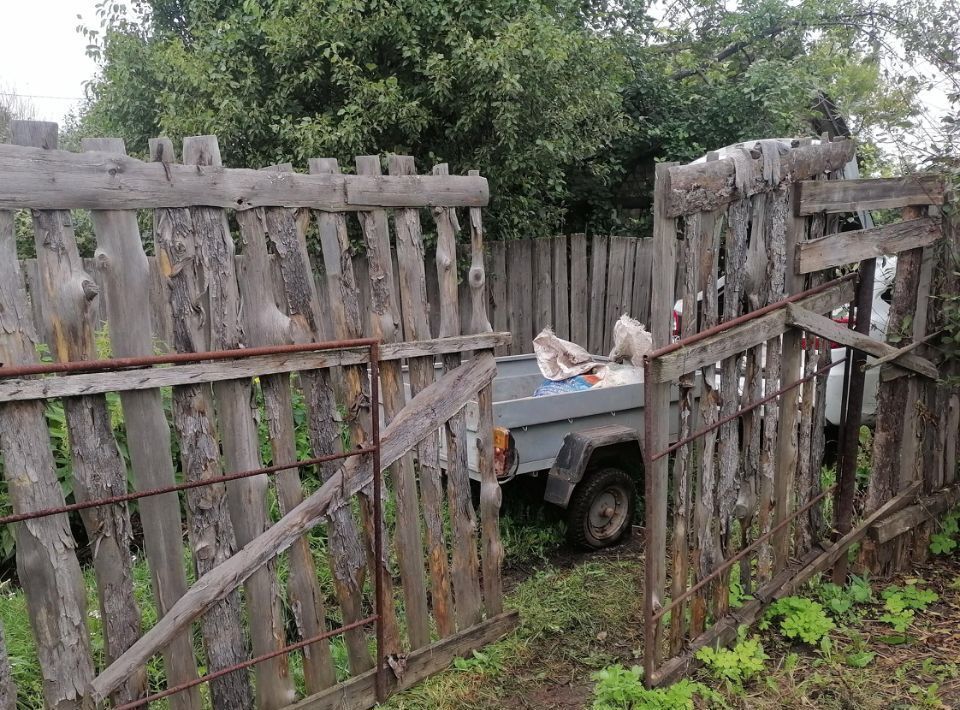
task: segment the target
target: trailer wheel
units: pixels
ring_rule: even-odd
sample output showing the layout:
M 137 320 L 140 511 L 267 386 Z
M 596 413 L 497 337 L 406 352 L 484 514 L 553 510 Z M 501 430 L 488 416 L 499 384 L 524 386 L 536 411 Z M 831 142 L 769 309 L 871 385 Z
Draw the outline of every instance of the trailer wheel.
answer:
M 568 509 L 568 539 L 571 544 L 588 549 L 599 549 L 613 545 L 630 533 L 635 509 L 636 488 L 632 477 L 622 469 L 611 467 L 602 467 L 589 472 L 574 491 Z

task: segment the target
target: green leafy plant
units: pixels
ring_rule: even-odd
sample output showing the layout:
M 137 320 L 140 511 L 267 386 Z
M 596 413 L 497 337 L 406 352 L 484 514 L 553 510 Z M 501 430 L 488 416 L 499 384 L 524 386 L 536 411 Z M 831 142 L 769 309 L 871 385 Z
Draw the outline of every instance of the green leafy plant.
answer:
M 642 670 L 638 665 L 628 669 L 619 664 L 614 664 L 599 671 L 591 676 L 596 682 L 594 694 L 593 710 L 694 710 L 694 696 L 699 696 L 715 704 L 722 702 L 720 696 L 702 684 L 685 679 L 665 688 L 649 689 L 645 688 L 642 682 Z
M 739 687 L 762 672 L 769 656 L 765 653 L 759 638 L 755 636 L 748 639 L 746 635 L 746 626 L 741 626 L 738 632 L 738 642 L 731 648 L 718 648 L 704 647 L 697 652 L 696 658 L 701 661 L 715 678 L 728 682 L 735 686 Z
M 876 653 L 871 651 L 862 650 L 851 653 L 846 656 L 846 661 L 848 665 L 854 668 L 865 668 L 873 661 L 876 656 Z
M 940 523 L 939 531 L 931 536 L 931 540 L 929 548 L 932 553 L 939 555 L 946 555 L 950 554 L 956 550 L 959 544 L 958 540 L 960 531 L 960 506 L 949 512 Z
M 880 620 L 889 624 L 898 632 L 902 633 L 909 627 L 915 617 L 917 611 L 922 611 L 940 598 L 934 591 L 920 588 L 914 580 L 901 587 L 894 585 L 889 587 L 882 592 L 885 613 L 881 615 Z
M 802 597 L 792 596 L 780 599 L 770 606 L 759 626 L 761 630 L 767 629 L 773 621 L 779 619 L 779 629 L 784 636 L 789 639 L 799 640 L 810 645 L 815 645 L 822 642 L 835 627 L 834 623 L 827 615 L 821 603 Z
M 875 601 L 869 581 L 863 577 L 853 576 L 848 586 L 842 587 L 831 582 L 827 582 L 817 585 L 816 590 L 819 601 L 835 620 L 854 620 L 859 614 L 858 607 Z

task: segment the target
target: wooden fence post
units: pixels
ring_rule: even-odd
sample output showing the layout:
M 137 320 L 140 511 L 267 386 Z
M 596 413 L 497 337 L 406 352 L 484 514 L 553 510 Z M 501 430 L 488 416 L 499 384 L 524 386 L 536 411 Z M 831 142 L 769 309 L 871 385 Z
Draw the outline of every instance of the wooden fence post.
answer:
M 77 558 L 67 516 L 62 514 L 18 523 L 15 528 L 17 570 L 27 601 L 27 608 L 36 641 L 46 705 L 53 708 L 80 708 L 83 694 L 93 675 L 90 641 L 86 625 L 86 591 Z M 4 459 L 4 473 L 11 505 L 16 514 L 65 505 L 63 493 L 56 473 L 42 401 L 0 404 L 0 451 Z M 0 210 L 0 362 L 13 365 L 36 363 L 36 339 L 17 261 L 13 213 Z

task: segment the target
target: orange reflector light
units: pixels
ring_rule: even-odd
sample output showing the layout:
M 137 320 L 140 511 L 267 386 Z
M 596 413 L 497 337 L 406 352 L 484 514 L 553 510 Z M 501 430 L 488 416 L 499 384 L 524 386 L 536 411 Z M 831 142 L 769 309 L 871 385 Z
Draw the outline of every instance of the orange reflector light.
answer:
M 509 429 L 502 427 L 495 427 L 493 431 L 493 439 L 494 447 L 498 449 L 505 450 L 509 449 Z

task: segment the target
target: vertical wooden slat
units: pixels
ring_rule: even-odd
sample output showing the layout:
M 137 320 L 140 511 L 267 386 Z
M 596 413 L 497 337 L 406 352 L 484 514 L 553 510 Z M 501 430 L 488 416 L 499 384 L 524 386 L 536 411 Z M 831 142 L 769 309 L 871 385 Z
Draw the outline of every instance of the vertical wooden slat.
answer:
M 653 240 L 648 238 L 635 240 L 636 250 L 634 263 L 631 314 L 634 318 L 643 323 L 650 322 L 650 299 L 652 255 Z
M 715 429 L 707 433 L 702 440 L 702 451 L 698 477 L 694 518 L 695 540 L 693 559 L 698 581 L 711 573 L 721 558 L 716 511 L 716 454 L 717 433 Z M 718 285 L 719 255 L 721 236 L 724 226 L 724 213 L 701 213 L 699 218 L 701 255 L 699 291 L 703 293 L 701 331 L 716 326 L 718 320 Z M 711 364 L 702 368 L 702 392 L 699 403 L 700 415 L 704 427 L 714 425 L 719 419 L 719 394 L 716 389 L 716 366 Z M 691 635 L 696 636 L 704 630 L 708 609 L 707 601 L 711 596 L 709 586 L 695 595 L 691 603 Z
M 633 317 L 632 310 L 632 298 L 635 274 L 635 266 L 636 250 L 635 239 L 631 238 L 624 238 L 625 245 L 623 285 L 620 300 L 620 315 L 625 313 Z
M 590 255 L 591 263 L 588 349 L 591 353 L 600 354 L 604 351 L 604 336 L 606 324 L 605 298 L 606 286 L 608 237 L 601 235 L 596 235 L 592 238 Z
M 784 299 L 786 287 L 786 272 L 792 262 L 788 259 L 787 242 L 787 225 L 790 191 L 780 190 L 775 192 L 768 209 L 766 217 L 768 224 L 765 238 L 767 258 L 768 302 L 775 302 Z M 763 411 L 762 440 L 758 479 L 758 535 L 765 535 L 772 526 L 775 501 L 775 487 L 779 433 L 778 428 L 780 413 L 779 404 L 775 401 L 764 406 Z M 781 382 L 781 339 L 777 336 L 766 343 L 764 370 L 764 392 L 777 391 Z M 772 546 L 766 543 L 760 546 L 757 556 L 757 582 L 763 582 L 770 578 L 773 569 Z
M 149 356 L 154 354 L 150 305 L 142 296 L 144 284 L 150 281 L 149 264 L 144 250 L 135 211 L 94 211 L 91 215 L 97 240 L 99 266 L 104 278 L 113 357 Z M 180 504 L 177 494 L 144 497 L 138 503 L 146 553 L 158 617 L 162 618 L 170 607 L 186 592 L 187 583 L 184 565 Z M 159 390 L 120 392 L 135 489 L 141 490 L 174 485 L 170 434 Z M 174 685 L 196 679 L 197 671 L 191 634 L 183 634 L 166 647 L 163 652 L 166 682 Z M 170 697 L 171 708 L 186 710 L 200 707 L 199 689 L 193 688 Z
M 199 352 L 210 349 L 204 328 L 205 312 L 197 307 L 206 288 L 203 271 L 199 268 L 192 218 L 188 209 L 157 209 L 155 213 L 154 231 L 155 247 L 171 306 L 173 335 L 170 345 L 176 352 Z M 172 388 L 173 421 L 178 437 L 184 479 L 189 482 L 208 481 L 223 475 L 212 392 L 209 385 L 198 384 Z M 197 574 L 201 577 L 231 557 L 237 550 L 235 535 L 226 500 L 226 486 L 222 483 L 212 483 L 186 492 L 187 532 Z M 213 607 L 201 618 L 200 625 L 209 668 L 215 672 L 248 659 L 239 591 L 234 591 Z M 253 708 L 254 698 L 247 671 L 240 671 L 216 679 L 210 683 L 211 699 L 217 705 Z M 167 164 L 175 162 L 170 140 L 153 140 L 150 145 L 152 161 Z
M 509 330 L 509 308 L 507 284 L 507 274 L 506 243 L 502 241 L 493 241 L 489 243 L 490 255 L 490 268 L 488 272 L 490 287 L 490 297 L 494 331 L 501 332 Z M 512 346 L 503 346 L 496 349 L 496 356 L 508 355 Z
M 415 467 L 413 453 L 408 452 L 398 460 L 391 472 L 397 511 L 397 522 L 394 540 L 401 576 L 406 622 L 411 650 L 421 648 L 430 643 L 430 624 L 423 564 L 423 546 Z M 399 307 L 395 299 L 389 232 L 386 211 L 358 212 L 367 247 L 368 267 L 371 284 L 371 335 L 388 343 L 400 341 Z M 381 394 L 385 423 L 389 424 L 401 411 L 405 402 L 400 361 L 385 361 L 380 364 Z M 356 157 L 357 174 L 381 175 L 379 156 Z
M 205 345 L 212 350 L 234 349 L 242 345 L 241 303 L 234 262 L 235 248 L 224 210 L 215 208 L 196 207 L 189 209 L 193 222 L 193 236 L 197 257 L 195 265 L 205 284 L 205 293 L 200 305 L 205 311 Z M 261 467 L 258 431 L 252 408 L 252 385 L 247 379 L 214 383 L 224 460 L 228 471 L 250 470 Z M 256 611 L 248 616 L 253 655 L 270 653 L 285 645 L 285 631 L 277 586 L 275 560 L 252 574 L 245 584 L 247 607 Z M 227 482 L 227 501 L 238 545 L 244 546 L 266 530 L 269 524 L 266 475 Z M 260 708 L 276 708 L 292 702 L 294 694 L 286 655 L 281 655 L 255 666 L 257 703 Z M 183 139 L 183 163 L 189 165 L 220 167 L 221 162 L 216 136 L 197 136 Z
M 554 330 L 557 336 L 564 339 L 570 339 L 570 288 L 568 280 L 567 253 L 567 238 L 564 234 L 551 239 L 552 245 L 553 306 L 553 320 Z
M 791 508 L 791 493 L 798 460 L 798 428 L 800 388 L 796 387 L 781 396 L 777 432 L 778 436 L 773 494 L 774 508 L 773 524 L 778 524 L 786 518 Z M 801 334 L 795 329 L 789 329 L 782 337 L 781 386 L 798 380 L 801 376 Z M 775 571 L 781 571 L 789 561 L 791 532 L 788 524 L 779 530 L 772 538 Z M 788 256 L 794 254 L 796 245 L 804 236 L 806 218 L 794 216 L 791 212 L 785 219 L 785 252 Z M 795 268 L 785 268 L 784 295 L 790 295 L 802 290 L 802 277 L 796 274 Z M 786 205 L 793 205 L 792 194 L 798 188 L 792 185 L 787 188 Z
M 675 599 L 686 590 L 688 585 L 690 500 L 692 488 L 690 478 L 696 467 L 698 442 L 682 446 L 677 450 L 673 469 L 674 491 L 672 575 L 671 595 Z M 683 303 L 683 316 L 680 337 L 688 338 L 697 332 L 698 291 L 700 284 L 698 269 L 701 256 L 699 239 L 701 235 L 700 214 L 686 217 L 684 238 L 680 245 L 679 259 L 681 276 L 679 285 Z M 697 372 L 685 373 L 680 379 L 679 416 L 679 438 L 684 439 L 699 428 L 694 407 L 694 390 Z M 675 655 L 683 645 L 686 629 L 686 604 L 682 604 L 671 613 L 670 652 Z M 632 284 L 634 276 L 631 272 L 624 282 Z
M 467 211 L 470 225 L 470 248 L 471 260 L 468 281 L 471 293 L 471 301 L 472 305 L 469 332 L 474 333 L 488 332 L 492 330 L 488 312 L 488 305 L 487 282 L 484 257 L 485 252 L 481 210 L 477 208 L 472 208 Z M 478 170 L 469 170 L 468 175 L 478 177 L 480 174 Z
M 545 328 L 553 326 L 552 298 L 553 290 L 551 248 L 551 241 L 546 237 L 533 239 L 534 265 L 534 314 L 533 332 L 534 336 Z
M 569 273 L 570 309 L 569 313 L 570 323 L 570 340 L 584 347 L 588 346 L 589 302 L 588 298 L 589 290 L 587 248 L 587 241 L 584 233 L 570 235 L 570 266 Z
M 26 597 L 28 613 L 36 642 L 46 706 L 56 708 L 79 708 L 87 684 L 94 678 L 89 636 L 86 626 L 86 595 L 67 515 L 56 515 L 18 524 L 14 529 L 18 575 Z M 42 401 L 0 404 L 0 451 L 4 459 L 4 470 L 11 507 L 16 514 L 64 505 L 63 491 L 57 478 Z M 13 212 L 0 211 L 0 363 L 31 364 L 37 362 L 36 339 L 17 262 Z
M 609 258 L 606 288 L 606 303 L 604 313 L 604 335 L 602 349 L 603 353 L 609 352 L 613 346 L 613 326 L 624 311 L 622 301 L 628 239 L 621 237 L 610 237 Z M 668 311 L 672 312 L 673 304 L 671 303 Z
M 456 622 L 459 629 L 463 630 L 478 623 L 482 617 L 476 518 L 471 497 L 468 456 L 466 414 L 462 410 L 445 423 L 447 489 L 449 514 L 453 536 L 452 575 Z M 440 308 L 440 337 L 450 337 L 462 334 L 458 306 L 456 242 L 460 226 L 454 209 L 434 209 L 438 237 L 436 256 L 436 263 L 441 295 Z M 474 264 L 471 276 L 482 286 L 482 240 L 474 239 Z M 478 290 L 474 298 L 474 323 L 486 322 L 483 292 Z M 449 353 L 442 356 L 444 372 L 451 372 L 461 365 L 460 353 Z M 433 167 L 433 175 L 448 175 L 450 171 L 446 163 Z
M 645 384 L 646 432 L 644 443 L 647 464 L 645 474 L 646 550 L 666 551 L 668 455 L 651 462 L 652 457 L 666 449 L 669 434 L 666 416 L 649 416 L 650 412 L 668 412 L 671 385 L 667 383 L 649 383 Z M 675 290 L 676 239 L 676 220 L 667 216 L 667 203 L 670 193 L 669 163 L 659 163 L 656 168 L 656 178 L 654 194 L 654 237 L 656 241 L 653 275 L 652 308 L 651 331 L 654 349 L 670 343 L 672 324 L 671 315 Z M 663 606 L 666 574 L 666 554 L 657 553 L 645 555 L 646 581 L 644 614 L 648 619 Z M 660 655 L 661 624 L 657 622 L 645 637 L 644 661 L 647 683 L 652 676 Z
M 533 323 L 532 279 L 533 279 L 531 258 L 532 248 L 530 240 L 514 240 L 506 242 L 507 253 L 506 257 L 508 280 L 507 294 L 509 301 L 509 328 L 513 335 L 513 339 L 510 350 L 511 355 L 529 352 L 532 347 L 531 343 Z
M 316 212 L 324 263 L 326 269 L 336 337 L 340 339 L 360 338 L 362 334 L 359 298 L 353 267 L 345 214 L 339 213 Z M 393 585 L 385 546 L 382 558 L 376 559 L 374 547 L 375 530 L 379 527 L 381 535 L 386 535 L 382 520 L 376 520 L 372 489 L 364 489 L 359 492 L 360 513 L 370 575 L 379 566 L 382 571 L 382 598 L 385 606 L 381 609 L 386 654 L 398 652 L 399 644 L 399 633 L 394 605 Z M 360 365 L 342 367 L 345 385 L 347 423 L 354 447 L 365 447 L 371 443 L 371 409 L 369 383 L 366 368 Z M 339 173 L 339 166 L 335 159 L 318 158 L 309 160 L 310 173 Z
M 309 341 L 311 335 L 306 323 L 299 314 L 293 318 L 287 313 L 284 275 L 291 272 L 285 261 L 300 259 L 300 238 L 295 211 L 279 208 L 267 208 L 263 210 L 248 210 L 237 214 L 243 245 L 244 259 L 238 270 L 244 309 L 244 324 L 247 341 L 253 347 Z M 308 536 L 299 538 L 289 549 L 288 604 L 300 638 L 310 638 L 325 631 L 326 611 Z M 264 402 L 264 417 L 267 424 L 273 465 L 290 464 L 298 460 L 290 374 L 262 375 L 259 380 Z M 336 676 L 329 643 L 326 639 L 304 648 L 303 661 L 305 686 L 308 693 L 318 692 L 334 684 Z M 275 482 L 280 510 L 284 514 L 300 503 L 303 496 L 298 470 L 294 468 L 277 473 Z M 290 172 L 293 166 L 285 165 L 266 169 Z M 268 244 L 272 244 L 277 263 L 272 259 Z M 298 280 L 297 287 L 302 288 L 304 283 Z
M 40 280 L 32 296 L 41 308 L 43 335 L 54 361 L 63 362 L 98 359 L 93 327 L 99 289 L 82 265 L 69 211 L 47 211 L 33 210 L 32 221 Z M 132 559 L 129 549 L 132 532 L 127 505 L 88 509 L 81 514 L 93 551 L 98 600 L 102 617 L 106 655 L 111 662 L 139 638 L 141 627 L 140 613 L 133 594 Z M 126 468 L 117 446 L 105 397 L 97 396 L 64 398 L 63 404 L 70 441 L 75 498 L 79 501 L 96 500 L 126 492 Z M 142 669 L 116 693 L 116 700 L 128 701 L 139 697 L 146 689 L 146 669 Z M 56 124 L 40 124 L 51 127 L 47 139 L 56 147 Z
M 420 464 L 421 502 L 426 528 L 430 567 L 433 610 L 440 638 L 448 636 L 456 630 L 451 610 L 452 602 L 445 538 L 441 516 L 442 492 L 440 488 L 439 449 L 437 438 L 433 435 L 418 445 L 418 460 Z M 398 260 L 400 267 L 400 289 L 406 336 L 416 340 L 430 339 L 431 335 L 429 326 L 426 297 L 422 234 L 418 210 L 402 209 L 395 212 L 395 223 Z M 434 361 L 432 357 L 410 359 L 409 363 L 411 392 L 414 396 L 432 383 L 434 378 Z M 389 169 L 391 175 L 415 175 L 413 157 L 391 155 Z

